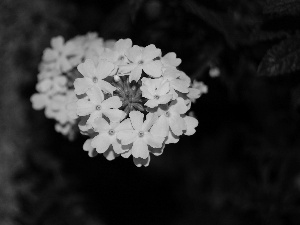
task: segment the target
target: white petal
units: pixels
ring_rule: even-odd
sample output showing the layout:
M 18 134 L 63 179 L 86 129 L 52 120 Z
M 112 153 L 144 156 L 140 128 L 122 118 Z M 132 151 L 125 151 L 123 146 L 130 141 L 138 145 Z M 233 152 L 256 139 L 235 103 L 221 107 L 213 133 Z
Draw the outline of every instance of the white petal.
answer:
M 158 118 L 158 117 L 157 113 L 151 113 L 149 112 L 146 116 L 146 120 L 144 122 L 142 126 L 142 130 L 144 131 L 148 131 L 156 121 Z
M 173 114 L 171 118 L 169 120 L 169 125 L 171 130 L 175 135 L 180 136 L 182 134 L 183 130 L 187 129 L 186 128 L 185 122 L 184 121 L 182 117 L 181 117 L 177 114 L 178 115 Z
M 101 105 L 104 108 L 102 109 L 119 108 L 122 106 L 122 100 L 121 102 L 120 97 L 116 96 L 113 96 L 103 101 Z
M 188 111 L 188 107 L 187 107 L 183 98 L 180 97 L 175 100 L 177 101 L 173 101 L 170 105 L 170 111 L 173 111 L 179 114 L 183 114 L 186 113 L 187 109 Z
M 75 88 L 74 92 L 78 95 L 80 95 L 86 93 L 88 89 L 92 87 L 93 85 L 92 81 L 88 79 L 84 78 L 76 78 L 74 82 L 74 88 Z
M 167 68 L 163 73 L 163 77 L 166 79 L 170 80 L 170 81 L 179 77 L 180 75 L 180 71 L 176 70 L 178 69 Z
M 159 78 L 160 82 L 161 80 L 160 85 L 157 91 L 157 94 L 161 96 L 167 94 L 169 92 L 170 88 L 169 86 L 170 86 L 169 82 L 163 82 L 163 79 L 161 78 Z
M 107 133 L 104 133 L 100 134 L 93 138 L 92 143 L 91 141 L 91 146 L 95 148 L 98 153 L 104 153 L 109 147 L 111 143 L 110 142 L 110 138 L 109 140 L 108 135 Z
M 103 79 L 107 77 L 113 70 L 115 66 L 114 64 L 108 61 L 100 60 L 97 66 L 97 77 L 102 80 Z
M 131 122 L 132 125 L 134 129 L 138 131 L 142 130 L 142 129 L 144 114 L 139 111 L 131 111 L 129 114 L 129 115 Z
M 132 148 L 132 154 L 134 158 L 138 158 L 147 159 L 147 158 L 149 155 L 148 147 L 146 143 L 144 142 L 142 138 L 137 138 L 134 142 Z
M 88 152 L 89 157 L 94 157 L 98 154 L 95 149 L 91 146 L 91 143 L 92 139 L 87 139 L 84 144 L 83 146 L 83 150 Z
M 128 58 L 131 62 L 137 63 L 141 58 L 142 56 L 142 50 L 144 49 L 136 45 L 133 46 L 129 49 L 128 50 L 126 54 Z
M 95 124 L 95 123 L 97 119 L 101 118 L 102 114 L 102 112 L 97 110 L 94 111 L 94 113 L 93 111 L 87 121 L 87 124 L 91 125 L 93 127 L 97 126 Z
M 133 130 L 122 130 L 124 131 L 119 131 L 117 134 L 117 138 L 121 141 L 122 145 L 127 145 L 133 143 L 138 137 L 137 132 Z
M 179 136 L 177 136 L 170 131 L 165 143 L 165 144 L 176 143 L 179 141 Z
M 176 58 L 176 54 L 173 52 L 169 52 L 171 53 L 167 53 L 162 59 L 162 61 L 164 64 L 168 64 L 167 65 L 176 67 L 180 65 L 181 61 L 181 60 L 182 59 Z
M 131 130 L 133 129 L 129 118 L 126 119 L 119 124 L 115 129 L 116 132 L 124 130 Z
M 156 60 L 157 61 L 152 61 L 143 65 L 143 71 L 147 74 L 153 77 L 157 77 L 156 78 L 161 76 L 162 74 L 162 65 L 160 61 Z
M 184 133 L 186 135 L 193 135 L 196 131 L 195 129 L 198 125 L 198 120 L 195 118 L 190 116 L 187 116 L 183 117 L 183 118 L 186 124 L 186 129 Z
M 133 80 L 137 82 L 138 82 L 139 78 L 140 79 L 142 72 L 142 67 L 140 66 L 136 66 L 131 72 L 129 78 L 129 82 L 132 82 Z
M 112 141 L 112 146 L 115 153 L 117 154 L 121 154 L 125 152 L 122 148 L 122 146 L 120 142 L 119 144 L 117 140 L 116 139 L 113 143 Z
M 96 68 L 94 63 L 93 60 L 89 59 L 86 59 L 84 63 L 79 64 L 77 68 L 78 70 L 83 76 L 91 78 L 95 76 L 96 76 Z
M 116 88 L 108 82 L 103 80 L 98 80 L 98 84 L 97 82 L 99 88 L 102 90 L 111 94 L 116 90 Z
M 147 46 L 146 46 L 143 51 L 143 55 L 142 56 L 143 60 L 147 62 L 152 60 L 157 57 L 161 56 L 161 50 L 155 47 L 155 45 L 151 44 Z
M 105 109 L 104 111 L 103 109 L 103 114 L 108 117 L 111 122 L 118 122 L 123 119 L 126 115 L 127 114 L 123 111 L 118 109 Z
M 115 44 L 114 49 L 119 52 L 123 52 L 122 53 L 126 51 L 128 49 L 132 47 L 132 43 L 131 39 L 122 39 L 118 40 Z
M 76 104 L 77 104 L 77 114 L 80 116 L 84 116 L 90 114 L 94 111 L 95 111 L 95 105 L 85 99 L 79 99 Z
M 168 121 L 164 115 L 161 115 L 156 122 L 155 122 L 150 131 L 151 133 L 157 135 L 157 136 L 166 137 L 168 135 L 169 131 L 169 125 Z
M 102 118 L 97 119 L 94 123 L 94 127 L 96 132 L 100 133 L 104 133 L 109 131 L 111 128 L 111 127 L 108 122 L 104 119 Z
M 149 99 L 153 99 L 154 98 L 153 94 L 150 93 L 148 88 L 145 86 L 141 86 L 140 89 L 142 92 L 142 96 L 145 98 Z
M 189 88 L 189 84 L 188 84 L 184 81 L 177 79 L 175 79 L 171 81 L 171 84 L 174 89 L 182 93 L 188 93 L 189 91 L 188 86 Z
M 152 108 L 154 108 L 158 106 L 159 105 L 159 101 L 155 99 L 152 99 L 148 100 L 145 104 L 145 106 Z
M 160 96 L 159 100 L 158 98 L 159 104 L 165 104 L 169 102 L 169 100 L 170 102 L 173 96 L 172 94 L 165 94 L 167 95 Z
M 102 102 L 104 98 L 103 92 L 99 89 L 94 87 L 90 89 L 87 92 L 87 94 L 91 102 L 95 105 L 101 105 Z
M 146 143 L 152 147 L 154 148 L 158 148 L 162 147 L 162 144 L 165 139 L 164 137 L 157 136 L 153 136 L 151 133 L 147 132 L 146 132 L 143 138 L 144 138 L 145 143 Z

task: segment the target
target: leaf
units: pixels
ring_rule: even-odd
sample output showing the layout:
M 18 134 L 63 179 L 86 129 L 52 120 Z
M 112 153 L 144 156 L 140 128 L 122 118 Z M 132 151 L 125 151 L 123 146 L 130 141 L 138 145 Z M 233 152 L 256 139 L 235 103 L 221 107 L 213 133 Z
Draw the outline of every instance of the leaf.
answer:
M 289 73 L 300 69 L 300 36 L 295 36 L 290 38 L 283 41 L 277 45 L 273 46 L 266 54 L 259 65 L 258 72 L 260 75 L 273 76 Z
M 276 39 L 281 39 L 290 37 L 289 36 L 289 34 L 287 32 L 283 31 L 270 31 L 258 30 L 260 31 L 256 31 L 250 36 L 250 40 L 253 41 L 268 41 Z
M 223 34 L 225 39 L 230 46 L 233 47 L 235 46 L 235 30 L 234 30 L 232 18 L 227 15 L 228 14 L 214 12 L 202 6 L 198 5 L 195 1 L 191 0 L 185 0 L 184 2 L 183 0 L 183 5 L 188 11 L 197 16 L 207 23 L 209 25 Z
M 264 7 L 264 10 L 263 10 L 265 14 L 269 14 L 286 15 L 298 15 L 296 14 L 300 13 L 300 0 L 267 0 Z

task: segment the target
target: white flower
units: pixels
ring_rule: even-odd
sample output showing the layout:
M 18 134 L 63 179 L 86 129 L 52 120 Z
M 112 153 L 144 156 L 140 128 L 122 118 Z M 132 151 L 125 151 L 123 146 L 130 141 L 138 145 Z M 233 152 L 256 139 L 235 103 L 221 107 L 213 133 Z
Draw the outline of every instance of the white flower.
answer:
M 148 99 L 150 99 L 145 103 L 145 107 L 146 106 L 153 108 L 159 105 L 160 104 L 165 104 L 169 102 L 172 98 L 172 94 L 168 94 L 169 90 L 170 90 L 168 82 L 164 82 L 164 79 L 161 78 L 157 79 L 143 78 L 142 81 L 143 85 L 141 86 L 142 96 Z
M 102 80 L 104 79 L 110 75 L 114 68 L 114 64 L 111 63 L 107 61 L 99 61 L 97 68 L 94 63 L 91 59 L 87 59 L 85 62 L 78 65 L 78 71 L 85 77 L 83 78 L 79 78 L 75 79 L 74 83 L 75 91 L 76 94 L 79 95 L 86 93 L 90 88 L 95 87 L 112 94 L 115 89 L 109 82 Z
M 88 118 L 87 123 L 93 125 L 95 119 L 100 118 L 103 114 L 109 118 L 110 120 L 115 121 L 122 117 L 124 117 L 126 114 L 122 111 L 118 109 L 122 106 L 122 102 L 118 96 L 113 96 L 105 100 L 104 101 L 104 96 L 102 92 L 97 88 L 91 88 L 91 89 L 87 91 L 87 95 L 89 99 L 89 101 L 87 98 L 79 99 L 77 102 L 77 113 L 79 116 L 83 116 L 90 115 L 89 120 Z
M 160 77 L 162 74 L 162 65 L 160 61 L 158 60 L 153 60 L 156 58 L 161 56 L 161 50 L 156 48 L 153 44 L 151 44 L 144 48 L 140 47 L 136 45 L 129 49 L 127 55 L 128 59 L 132 62 L 128 67 L 130 68 L 131 72 L 129 78 L 129 82 L 134 81 L 132 80 L 138 81 L 140 78 L 143 70 L 146 74 L 147 74 L 153 77 Z
M 95 123 L 95 131 L 99 134 L 93 138 L 91 144 L 92 147 L 95 148 L 98 153 L 105 153 L 112 144 L 113 149 L 116 154 L 120 154 L 123 153 L 129 149 L 125 149 L 127 148 L 122 149 L 122 147 L 121 143 L 117 138 L 118 133 L 125 130 L 129 130 L 133 128 L 132 127 L 129 119 L 126 119 L 122 122 L 114 122 L 108 123 L 105 119 L 101 118 L 99 118 Z
M 153 126 L 152 131 L 156 134 L 160 136 L 165 137 L 170 134 L 169 133 L 169 128 L 176 136 L 180 136 L 186 128 L 186 124 L 184 120 L 181 116 L 182 114 L 186 113 L 188 109 L 184 102 L 183 98 L 179 98 L 175 101 L 172 101 L 169 107 L 162 107 L 157 110 L 160 115 L 158 119 Z
M 149 131 L 153 123 L 155 122 L 156 117 L 153 113 L 148 113 L 145 121 L 143 122 L 144 115 L 138 111 L 132 111 L 129 115 L 131 124 L 133 129 L 129 130 L 120 131 L 116 137 L 121 140 L 122 145 L 127 145 L 133 143 L 131 153 L 134 158 L 138 158 L 147 159 L 149 156 L 149 152 L 148 145 L 154 148 L 158 148 L 162 147 L 162 144 L 165 138 L 158 136 L 154 135 L 153 133 Z

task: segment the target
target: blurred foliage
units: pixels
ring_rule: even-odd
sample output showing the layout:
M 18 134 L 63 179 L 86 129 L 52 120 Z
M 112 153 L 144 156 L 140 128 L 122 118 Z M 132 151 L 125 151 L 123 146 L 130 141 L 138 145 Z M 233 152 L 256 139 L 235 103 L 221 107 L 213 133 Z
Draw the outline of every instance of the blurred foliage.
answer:
M 174 225 L 197 224 L 207 225 L 260 224 L 284 225 L 299 224 L 300 216 L 300 116 L 299 39 L 299 0 L 293 0 L 139 0 L 65 1 L 35 0 L 1 0 L 0 6 L 1 94 L 1 122 L 0 175 L 0 224 L 22 224 L 26 225 L 55 224 L 110 224 L 170 224 Z M 70 142 L 54 132 L 53 122 L 46 119 L 42 112 L 33 111 L 28 99 L 34 91 L 38 64 L 44 48 L 48 46 L 52 36 L 63 35 L 65 39 L 94 30 L 106 39 L 130 38 L 138 45 L 154 44 L 165 53 L 174 51 L 183 62 L 180 66 L 191 78 L 204 81 L 209 87 L 209 93 L 200 98 L 192 108 L 200 123 L 196 134 L 191 137 L 183 137 L 180 142 L 167 148 L 161 157 L 152 157 L 151 167 L 138 169 L 133 164 L 119 158 L 110 163 L 100 156 L 92 160 L 82 149 L 84 138 Z M 209 77 L 209 70 L 214 67 L 220 68 L 220 77 Z

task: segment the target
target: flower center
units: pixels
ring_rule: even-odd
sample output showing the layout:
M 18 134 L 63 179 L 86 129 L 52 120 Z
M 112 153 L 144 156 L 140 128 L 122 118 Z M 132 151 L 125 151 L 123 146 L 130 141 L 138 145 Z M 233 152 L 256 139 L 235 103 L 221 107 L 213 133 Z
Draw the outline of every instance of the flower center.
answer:
M 108 131 L 109 135 L 114 135 L 115 133 L 116 132 L 112 129 L 111 129 Z
M 143 137 L 144 136 L 144 132 L 143 131 L 139 131 L 138 134 L 139 137 Z
M 158 100 L 160 98 L 158 97 L 160 96 L 156 95 L 155 94 L 154 99 Z
M 145 62 L 142 60 L 141 60 L 137 62 L 139 63 L 137 64 L 141 65 Z
M 101 110 L 101 106 L 99 105 L 97 105 L 96 108 L 96 110 L 100 111 Z
M 125 110 L 123 111 L 127 114 L 134 110 L 144 111 L 142 95 L 141 89 L 140 91 L 141 82 L 137 82 L 133 81 L 130 83 L 127 76 L 121 76 L 115 75 L 112 85 L 116 87 L 116 90 L 114 91 L 114 95 L 119 96 L 122 102 L 122 105 L 121 110 Z M 115 77 L 119 77 L 116 80 Z
M 124 60 L 124 56 L 120 56 L 118 60 L 123 61 Z
M 93 77 L 93 79 L 92 79 L 94 83 L 97 83 L 98 82 L 98 78 L 97 77 Z

